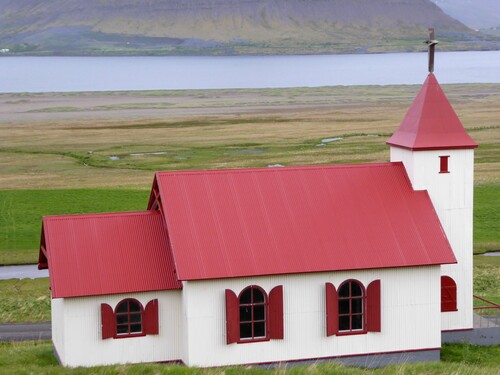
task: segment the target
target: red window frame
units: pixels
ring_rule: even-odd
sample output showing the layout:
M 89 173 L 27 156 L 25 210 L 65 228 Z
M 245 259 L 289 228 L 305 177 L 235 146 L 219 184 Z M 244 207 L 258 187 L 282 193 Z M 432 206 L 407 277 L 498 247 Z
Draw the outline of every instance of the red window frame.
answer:
M 250 285 L 241 291 L 238 297 L 239 313 L 239 336 L 238 343 L 243 343 L 265 341 L 270 341 L 269 326 L 269 299 L 264 289 L 256 285 Z M 251 337 L 242 337 L 242 325 L 250 325 L 251 329 Z M 264 323 L 264 336 L 256 336 L 255 332 L 256 328 L 256 324 L 260 324 Z M 257 308 L 261 308 L 262 306 L 264 315 L 262 319 L 255 319 L 256 312 Z M 242 308 L 246 309 L 250 309 L 250 319 L 243 320 Z M 254 290 L 262 294 L 263 301 L 254 301 Z M 241 302 L 242 298 L 248 291 L 250 295 L 250 302 Z
M 366 295 L 367 297 L 366 291 L 362 283 L 357 280 L 351 279 L 343 282 L 338 289 L 338 331 L 337 335 L 346 335 L 363 334 L 367 333 L 366 322 Z M 357 328 L 353 329 L 353 322 L 356 316 L 361 318 L 361 328 Z M 361 311 L 353 313 L 353 309 L 355 301 L 361 302 Z M 361 295 L 353 295 L 352 290 L 353 290 L 352 286 L 353 284 L 357 285 L 361 291 Z M 342 329 L 342 325 L 341 321 L 346 319 L 344 318 L 348 318 L 349 325 L 349 329 Z M 348 296 L 342 296 L 342 289 L 348 286 Z M 348 312 L 342 312 L 344 309 L 340 307 L 345 304 L 346 301 L 348 304 Z
M 116 324 L 115 338 L 133 337 L 142 336 L 146 335 L 144 328 L 144 309 L 141 303 L 137 300 L 132 298 L 128 298 L 121 301 L 117 304 L 114 311 L 115 317 L 115 326 Z M 140 331 L 135 331 L 137 330 L 132 331 L 132 326 L 140 326 Z M 121 327 L 126 328 L 126 332 L 119 333 L 119 328 Z M 126 304 L 126 308 L 125 311 L 119 311 L 124 304 Z M 132 310 L 131 308 L 131 304 L 136 305 L 137 311 L 136 309 Z M 138 317 L 138 321 L 131 321 L 136 317 Z M 123 321 L 120 321 L 124 318 L 127 318 Z

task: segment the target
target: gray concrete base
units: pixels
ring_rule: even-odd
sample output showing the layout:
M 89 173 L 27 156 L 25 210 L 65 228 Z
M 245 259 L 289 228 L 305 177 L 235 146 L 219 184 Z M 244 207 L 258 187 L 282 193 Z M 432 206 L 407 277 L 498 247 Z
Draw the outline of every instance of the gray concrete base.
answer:
M 477 345 L 489 346 L 492 345 L 500 345 L 500 327 L 491 327 L 487 328 L 476 328 L 472 330 L 460 331 L 442 332 L 442 343 L 467 343 Z

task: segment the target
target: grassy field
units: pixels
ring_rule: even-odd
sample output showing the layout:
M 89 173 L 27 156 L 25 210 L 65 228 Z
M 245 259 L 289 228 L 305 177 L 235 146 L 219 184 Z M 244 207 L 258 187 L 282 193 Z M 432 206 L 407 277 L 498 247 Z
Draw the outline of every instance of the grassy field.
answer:
M 381 369 L 371 369 L 351 367 L 345 367 L 335 363 L 309 365 L 286 368 L 280 367 L 268 370 L 252 366 L 227 368 L 202 369 L 158 364 L 123 365 L 101 367 L 68 369 L 59 366 L 53 352 L 53 347 L 51 342 L 41 342 L 7 343 L 0 343 L 0 367 L 3 373 L 14 374 L 167 374 L 219 375 L 246 374 L 252 375 L 305 374 L 315 375 L 324 374 L 342 374 L 351 375 L 370 374 L 377 375 L 410 374 L 448 375 L 452 374 L 469 375 L 491 375 L 500 374 L 500 346 L 484 347 L 479 347 L 466 344 L 445 344 L 442 349 L 440 363 L 415 364 L 406 364 L 386 367 Z
M 0 94 L 0 210 L 0 264 L 30 263 L 36 261 L 42 215 L 144 209 L 155 170 L 228 168 L 239 167 L 264 167 L 271 164 L 300 165 L 388 161 L 390 152 L 384 141 L 395 131 L 418 90 L 418 85 L 334 87 L 248 90 L 208 90 L 80 93 Z M 469 133 L 481 146 L 476 152 L 475 179 L 476 183 L 474 247 L 476 251 L 500 250 L 500 84 L 482 84 L 478 85 L 443 85 L 445 91 Z M 342 138 L 336 142 L 322 143 L 324 138 Z

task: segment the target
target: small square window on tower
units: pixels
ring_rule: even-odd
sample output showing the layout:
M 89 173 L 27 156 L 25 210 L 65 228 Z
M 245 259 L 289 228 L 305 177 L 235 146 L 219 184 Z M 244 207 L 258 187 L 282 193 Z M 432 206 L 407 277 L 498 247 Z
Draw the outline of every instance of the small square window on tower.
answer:
M 439 156 L 440 160 L 440 172 L 438 173 L 449 173 L 449 162 L 448 164 L 449 159 L 449 155 L 447 156 Z

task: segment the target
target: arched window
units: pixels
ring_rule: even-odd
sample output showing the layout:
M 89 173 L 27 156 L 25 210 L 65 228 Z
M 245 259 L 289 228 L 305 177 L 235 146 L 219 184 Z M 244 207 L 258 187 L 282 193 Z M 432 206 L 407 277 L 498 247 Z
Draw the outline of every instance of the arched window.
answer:
M 339 286 L 338 295 L 338 322 L 339 332 L 364 331 L 364 323 L 365 295 L 363 286 L 359 282 L 352 280 L 348 280 Z
M 246 340 L 267 339 L 267 323 L 268 310 L 267 295 L 260 287 L 252 285 L 243 290 L 240 294 L 238 299 L 239 303 L 240 317 L 240 340 Z
M 155 335 L 159 334 L 158 310 L 158 299 L 151 300 L 147 303 L 145 309 L 137 299 L 128 298 L 119 302 L 114 309 L 109 305 L 105 303 L 101 303 L 101 319 L 102 339 L 115 338 L 121 338 L 151 335 Z
M 253 342 L 284 338 L 283 292 L 283 286 L 279 285 L 271 289 L 268 296 L 262 287 L 252 285 L 243 289 L 238 296 L 230 289 L 225 289 L 226 315 L 226 340 L 227 344 Z
M 366 288 L 359 282 L 355 280 L 347 280 L 341 284 L 338 291 L 332 283 L 325 283 L 326 301 L 326 336 L 355 334 L 373 332 L 381 332 L 382 327 L 381 293 L 381 280 L 373 280 Z
M 134 299 L 127 299 L 120 302 L 116 307 L 115 311 L 116 327 L 117 335 L 127 335 L 142 334 L 142 324 L 143 308 L 141 303 Z
M 441 276 L 441 312 L 446 312 L 457 311 L 457 287 L 455 281 L 451 277 L 447 276 Z

